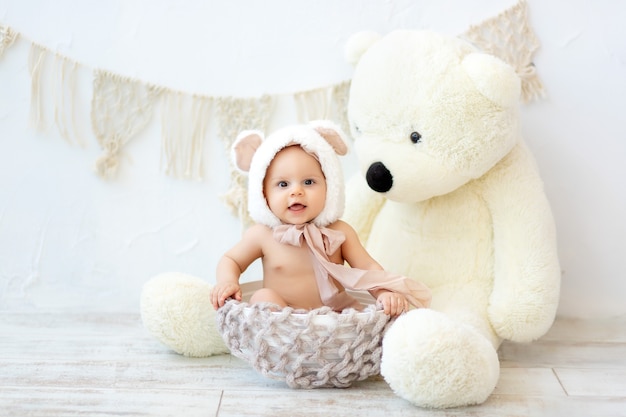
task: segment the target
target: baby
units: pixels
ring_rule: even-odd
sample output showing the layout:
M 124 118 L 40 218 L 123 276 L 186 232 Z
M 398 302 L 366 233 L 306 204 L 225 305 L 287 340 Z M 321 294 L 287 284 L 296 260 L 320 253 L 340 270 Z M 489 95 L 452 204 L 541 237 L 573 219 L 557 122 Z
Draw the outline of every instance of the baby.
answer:
M 233 145 L 235 163 L 240 170 L 249 171 L 248 200 L 249 211 L 256 224 L 247 229 L 240 241 L 223 255 L 217 266 L 217 282 L 211 293 L 211 302 L 216 309 L 224 305 L 228 298 L 243 299 L 238 279 L 252 262 L 261 257 L 263 269 L 263 287 L 252 295 L 250 303 L 268 302 L 283 308 L 288 306 L 298 309 L 314 309 L 326 305 L 339 312 L 346 308 L 362 309 L 362 305 L 344 290 L 368 290 L 387 315 L 396 316 L 409 309 L 409 304 L 419 307 L 428 307 L 431 297 L 430 290 L 422 284 L 405 277 L 389 274 L 366 252 L 353 228 L 338 218 L 343 214 L 344 199 L 343 176 L 337 154 L 343 155 L 348 151 L 342 134 L 337 126 L 327 121 L 317 121 L 309 124 L 283 128 L 264 139 L 262 133 L 254 131 L 242 132 Z

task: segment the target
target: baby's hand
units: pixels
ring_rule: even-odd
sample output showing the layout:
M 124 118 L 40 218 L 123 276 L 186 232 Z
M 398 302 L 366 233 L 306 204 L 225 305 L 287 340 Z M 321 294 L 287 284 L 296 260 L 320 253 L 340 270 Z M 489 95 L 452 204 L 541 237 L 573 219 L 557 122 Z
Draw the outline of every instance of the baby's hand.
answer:
M 388 291 L 389 292 L 384 292 L 378 296 L 377 301 L 377 305 L 382 306 L 385 313 L 392 316 L 397 316 L 409 309 L 409 305 L 408 301 L 405 296 L 401 294 Z
M 232 296 L 234 298 L 238 301 L 242 301 L 242 293 L 239 284 L 235 283 L 227 283 L 223 284 L 216 284 L 212 289 L 210 294 L 211 302 L 213 306 L 216 310 L 224 305 L 226 299 Z

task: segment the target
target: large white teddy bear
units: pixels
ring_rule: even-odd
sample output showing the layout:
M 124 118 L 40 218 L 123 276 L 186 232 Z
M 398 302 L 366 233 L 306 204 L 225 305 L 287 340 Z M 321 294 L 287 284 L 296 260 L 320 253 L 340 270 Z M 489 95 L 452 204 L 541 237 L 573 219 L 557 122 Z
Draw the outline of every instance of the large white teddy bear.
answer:
M 344 219 L 356 228 L 370 253 L 387 269 L 407 275 L 428 285 L 433 291 L 432 309 L 416 309 L 398 318 L 384 337 L 381 372 L 395 393 L 418 406 L 442 408 L 481 403 L 491 394 L 499 378 L 498 347 L 503 340 L 529 342 L 542 336 L 552 324 L 558 304 L 560 281 L 554 222 L 535 162 L 522 138 L 519 113 L 520 79 L 511 67 L 492 55 L 484 54 L 465 41 L 426 31 L 395 31 L 381 38 L 370 33 L 358 33 L 349 40 L 346 52 L 355 65 L 347 110 L 360 172 L 347 185 L 347 207 Z
M 560 278 L 553 219 L 535 163 L 522 139 L 518 111 L 520 80 L 510 67 L 493 56 L 483 54 L 464 41 L 429 32 L 401 31 L 380 38 L 370 33 L 356 34 L 348 44 L 348 53 L 356 64 L 349 98 L 349 117 L 361 172 L 348 183 L 345 219 L 357 229 L 372 255 L 389 270 L 409 276 L 429 285 L 433 292 L 432 309 L 416 309 L 399 317 L 384 336 L 381 372 L 395 393 L 418 406 L 442 408 L 481 403 L 492 393 L 499 376 L 498 346 L 504 340 L 526 342 L 539 338 L 552 324 L 558 302 Z M 206 356 L 229 352 L 215 326 L 216 314 L 209 302 L 210 284 L 203 279 L 178 273 L 164 273 L 146 282 L 141 295 L 141 312 L 144 325 L 153 336 L 178 353 L 190 356 Z

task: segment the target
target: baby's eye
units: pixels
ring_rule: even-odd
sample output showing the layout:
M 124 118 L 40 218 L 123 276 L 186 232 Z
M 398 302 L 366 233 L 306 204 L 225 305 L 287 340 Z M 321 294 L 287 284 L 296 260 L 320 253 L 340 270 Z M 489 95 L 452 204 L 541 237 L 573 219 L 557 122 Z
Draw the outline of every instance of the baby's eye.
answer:
M 304 182 L 305 185 L 310 185 L 314 184 L 315 181 L 312 179 L 306 179 Z
M 279 181 L 277 184 L 278 187 L 280 188 L 284 188 L 288 186 L 287 182 L 285 181 Z

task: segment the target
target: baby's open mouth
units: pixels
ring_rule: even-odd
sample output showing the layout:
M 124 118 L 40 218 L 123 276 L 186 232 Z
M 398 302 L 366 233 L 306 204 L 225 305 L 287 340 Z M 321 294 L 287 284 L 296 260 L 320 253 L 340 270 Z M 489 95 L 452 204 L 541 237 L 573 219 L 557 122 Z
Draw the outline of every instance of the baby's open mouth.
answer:
M 297 203 L 290 206 L 289 205 L 289 210 L 294 211 L 299 211 L 305 209 L 306 207 L 305 205 L 298 203 Z

